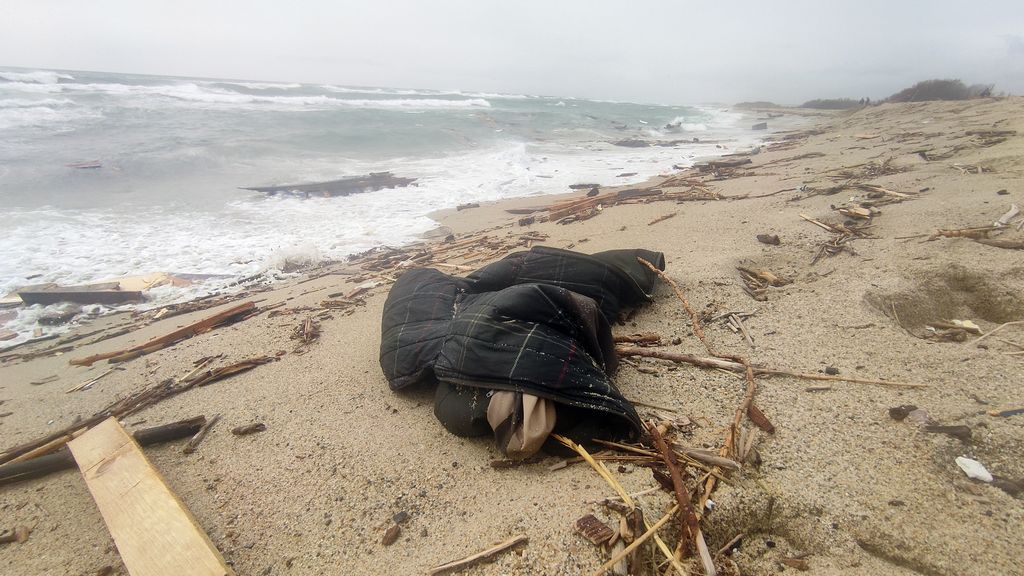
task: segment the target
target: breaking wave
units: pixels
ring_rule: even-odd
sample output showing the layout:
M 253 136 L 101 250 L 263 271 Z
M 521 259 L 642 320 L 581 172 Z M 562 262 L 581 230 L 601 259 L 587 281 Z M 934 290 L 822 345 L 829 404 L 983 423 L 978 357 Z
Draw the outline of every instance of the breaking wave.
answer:
M 0 71 L 0 79 L 10 82 L 36 84 L 56 84 L 61 80 L 74 80 L 73 76 L 66 74 L 48 71 L 18 72 Z

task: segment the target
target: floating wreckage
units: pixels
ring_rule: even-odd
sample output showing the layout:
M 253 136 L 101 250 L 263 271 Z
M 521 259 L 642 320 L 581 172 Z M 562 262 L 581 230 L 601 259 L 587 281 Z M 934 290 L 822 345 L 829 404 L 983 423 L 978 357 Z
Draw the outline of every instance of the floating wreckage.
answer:
M 406 187 L 414 183 L 417 179 L 394 176 L 391 172 L 375 172 L 365 176 L 349 177 L 336 180 L 301 184 L 254 187 L 242 187 L 241 189 L 266 193 L 271 195 L 286 194 L 309 198 L 315 196 L 326 197 L 347 196 L 353 194 L 376 191 L 388 188 Z
M 182 287 L 191 284 L 194 278 L 190 277 L 200 275 L 175 275 L 167 273 L 156 273 L 152 274 L 127 277 L 93 284 L 74 286 L 61 286 L 51 283 L 23 287 L 0 299 L 0 307 L 14 307 L 22 305 L 50 305 L 65 302 L 80 304 L 93 304 L 114 305 L 133 302 L 139 302 L 145 299 L 144 292 L 152 288 L 169 284 L 175 286 Z

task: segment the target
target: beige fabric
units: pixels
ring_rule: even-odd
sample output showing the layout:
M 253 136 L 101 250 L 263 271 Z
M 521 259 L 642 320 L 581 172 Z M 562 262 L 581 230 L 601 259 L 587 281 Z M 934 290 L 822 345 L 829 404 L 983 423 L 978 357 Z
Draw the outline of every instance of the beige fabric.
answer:
M 507 457 L 514 460 L 524 459 L 536 453 L 541 447 L 554 427 L 556 414 L 554 402 L 528 394 L 504 391 L 495 391 L 490 400 L 487 412 L 487 420 L 494 432 L 497 444 Z

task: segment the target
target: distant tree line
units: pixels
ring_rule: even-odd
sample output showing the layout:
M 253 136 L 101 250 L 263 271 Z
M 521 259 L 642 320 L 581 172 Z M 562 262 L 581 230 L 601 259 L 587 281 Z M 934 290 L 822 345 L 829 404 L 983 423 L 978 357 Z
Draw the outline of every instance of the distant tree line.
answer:
M 983 98 L 992 96 L 994 85 L 977 84 L 968 86 L 958 79 L 932 79 L 916 83 L 912 86 L 894 94 L 888 98 L 886 102 L 915 102 L 941 100 L 965 100 L 975 98 Z
M 984 98 L 993 96 L 994 85 L 986 84 L 965 85 L 960 79 L 931 79 L 919 82 L 890 96 L 881 102 L 895 103 L 908 102 L 918 102 L 944 100 L 966 100 L 974 98 Z M 841 110 L 859 108 L 872 103 L 868 97 L 857 100 L 850 98 L 833 98 L 831 99 L 816 99 L 805 102 L 800 106 L 806 108 L 832 110 Z

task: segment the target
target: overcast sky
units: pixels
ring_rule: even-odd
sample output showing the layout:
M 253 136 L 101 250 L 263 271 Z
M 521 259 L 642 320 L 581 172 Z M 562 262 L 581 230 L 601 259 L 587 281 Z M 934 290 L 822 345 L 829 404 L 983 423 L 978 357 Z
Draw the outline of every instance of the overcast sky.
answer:
M 125 0 L 1 0 L 0 5 L 0 66 L 111 71 L 258 80 L 525 93 L 664 103 L 731 102 L 764 98 L 790 104 L 817 97 L 884 97 L 922 78 L 957 77 L 968 83 L 995 83 L 997 91 L 1024 94 L 1024 0 L 988 1 L 740 1 L 562 1 L 504 0 L 499 2 L 427 0 L 306 1 Z

